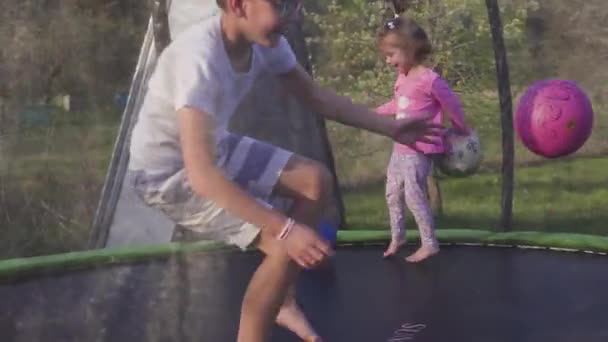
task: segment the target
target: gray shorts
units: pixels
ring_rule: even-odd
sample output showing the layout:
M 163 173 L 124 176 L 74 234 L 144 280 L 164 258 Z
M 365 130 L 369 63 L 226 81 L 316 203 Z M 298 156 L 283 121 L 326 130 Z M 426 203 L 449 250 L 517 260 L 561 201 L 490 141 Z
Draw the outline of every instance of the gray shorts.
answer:
M 170 174 L 151 174 L 144 171 L 130 171 L 135 191 L 147 205 L 160 210 L 176 223 L 176 232 L 184 233 L 198 240 L 210 240 L 219 241 L 245 249 L 249 248 L 260 232 L 260 228 L 249 223 L 229 213 L 210 200 L 200 197 L 192 191 L 185 174 L 185 170 L 181 169 Z M 264 205 L 286 212 L 291 204 L 290 199 L 282 198 L 273 193 L 283 170 L 293 153 L 273 145 L 247 137 L 231 134 L 218 143 L 218 156 L 217 165 L 224 171 L 227 178 L 231 179 Z

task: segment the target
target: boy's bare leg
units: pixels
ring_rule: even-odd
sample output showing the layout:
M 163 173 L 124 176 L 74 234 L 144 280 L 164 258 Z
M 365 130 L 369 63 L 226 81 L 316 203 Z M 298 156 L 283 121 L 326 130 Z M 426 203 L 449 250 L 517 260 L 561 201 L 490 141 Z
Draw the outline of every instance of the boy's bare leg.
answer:
M 314 330 L 295 301 L 295 284 L 300 268 L 292 262 L 284 249 L 275 238 L 262 233 L 257 245 L 267 256 L 253 276 L 246 292 L 243 304 L 238 342 L 260 342 L 265 341 L 269 334 L 272 325 L 275 321 L 293 332 L 305 341 L 310 342 L 321 342 L 320 338 Z M 282 174 L 277 187 L 277 193 L 295 199 L 291 215 L 295 220 L 313 227 L 317 226 L 321 218 L 327 191 L 331 188 L 331 177 L 327 171 L 316 163 L 295 155 L 290 161 Z
M 277 190 L 280 195 L 295 199 L 291 214 L 296 221 L 304 223 L 312 227 L 317 228 L 323 216 L 330 198 L 330 193 L 333 188 L 332 176 L 326 168 L 318 163 L 302 157 L 294 156 L 286 167 L 280 179 Z M 321 342 L 321 338 L 317 334 L 298 305 L 295 296 L 295 281 L 288 290 L 284 304 L 281 309 L 277 318 L 277 323 L 290 330 L 307 342 Z
M 271 328 L 284 301 L 289 286 L 295 281 L 298 270 L 297 266 L 293 263 L 284 248 L 271 236 L 261 233 L 257 245 L 266 255 L 250 281 L 243 300 L 238 338 L 238 342 L 263 342 L 267 341 Z

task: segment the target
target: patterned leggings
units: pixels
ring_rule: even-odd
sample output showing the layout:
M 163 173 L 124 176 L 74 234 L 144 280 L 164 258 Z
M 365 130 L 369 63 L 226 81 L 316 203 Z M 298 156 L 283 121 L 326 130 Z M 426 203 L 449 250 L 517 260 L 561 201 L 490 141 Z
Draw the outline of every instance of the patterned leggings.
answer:
M 406 237 L 405 230 L 405 204 L 414 217 L 419 229 L 422 246 L 431 246 L 436 247 L 438 244 L 434 230 L 434 221 L 429 202 L 427 198 L 427 177 L 431 171 L 432 163 L 432 159 L 428 156 L 421 154 L 414 154 L 408 155 L 393 153 L 390 160 L 387 173 L 386 196 L 390 219 L 391 232 L 393 240 L 398 241 L 405 241 Z

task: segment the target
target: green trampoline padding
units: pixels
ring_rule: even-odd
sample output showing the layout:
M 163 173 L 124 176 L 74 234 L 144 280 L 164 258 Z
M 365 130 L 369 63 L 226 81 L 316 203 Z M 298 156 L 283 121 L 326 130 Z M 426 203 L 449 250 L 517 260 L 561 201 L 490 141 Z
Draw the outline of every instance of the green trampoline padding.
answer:
M 202 241 L 187 243 L 172 243 L 160 245 L 114 249 L 103 249 L 74 252 L 52 255 L 11 259 L 0 261 L 0 279 L 4 279 L 53 271 L 61 271 L 77 268 L 99 267 L 103 265 L 138 261 L 153 258 L 158 258 L 185 253 L 202 252 L 228 252 L 236 249 L 215 242 Z M 567 233 L 555 233 L 528 231 L 518 231 L 505 233 L 471 229 L 442 229 L 437 231 L 437 236 L 442 244 L 470 244 L 519 246 L 582 251 L 603 254 L 608 253 L 608 236 Z M 389 241 L 390 233 L 386 230 L 354 230 L 354 231 L 338 231 L 338 245 L 385 243 Z M 407 232 L 410 243 L 418 240 L 419 236 L 416 231 Z

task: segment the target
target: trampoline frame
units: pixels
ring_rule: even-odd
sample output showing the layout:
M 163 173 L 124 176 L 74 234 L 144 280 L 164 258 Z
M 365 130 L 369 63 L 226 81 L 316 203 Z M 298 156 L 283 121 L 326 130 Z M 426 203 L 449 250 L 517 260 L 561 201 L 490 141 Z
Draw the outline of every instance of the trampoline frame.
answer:
M 212 241 L 198 241 L 123 248 L 112 248 L 80 251 L 42 256 L 8 259 L 0 261 L 0 283 L 18 279 L 24 277 L 34 277 L 43 275 L 69 272 L 105 266 L 163 258 L 192 253 L 239 252 L 236 248 L 220 243 Z M 608 256 L 608 237 L 599 235 L 567 233 L 554 233 L 535 231 L 496 232 L 492 231 L 471 229 L 439 229 L 436 234 L 442 246 L 476 246 L 539 249 L 567 252 L 574 252 Z M 386 230 L 344 230 L 338 231 L 337 240 L 337 246 L 370 245 L 387 244 L 390 240 L 390 232 Z M 417 231 L 408 232 L 409 244 L 419 242 L 419 235 Z

